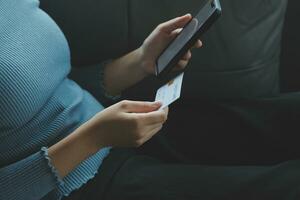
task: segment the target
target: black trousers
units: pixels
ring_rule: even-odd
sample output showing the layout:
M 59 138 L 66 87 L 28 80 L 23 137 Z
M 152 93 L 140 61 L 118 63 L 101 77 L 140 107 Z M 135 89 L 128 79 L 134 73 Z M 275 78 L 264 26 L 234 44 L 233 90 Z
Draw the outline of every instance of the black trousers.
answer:
M 292 161 L 270 166 L 218 166 L 192 165 L 167 163 L 152 157 L 139 155 L 132 152 L 130 153 L 125 150 L 118 150 L 113 152 L 105 162 L 96 178 L 91 181 L 84 187 L 80 190 L 75 192 L 67 199 L 72 200 L 158 200 L 197 200 L 204 199 L 209 200 L 213 199 L 232 200 L 238 199 L 249 200 L 269 200 L 267 199 L 294 200 L 299 199 L 300 190 L 299 186 L 300 174 L 300 161 Z M 120 164 L 120 157 L 124 160 Z
M 192 102 L 184 99 L 176 104 L 175 106 L 170 108 L 170 115 L 161 136 L 167 139 L 172 148 L 177 150 L 177 154 L 188 162 L 200 164 L 215 164 L 238 165 L 276 164 L 276 163 L 300 158 L 300 92 L 295 93 L 281 94 L 275 97 L 243 100 L 233 100 L 211 101 L 200 100 Z
M 246 200 L 287 199 L 300 199 L 300 142 L 298 134 L 300 134 L 300 93 L 293 93 L 265 99 L 247 100 L 236 102 L 209 103 L 204 101 L 192 103 L 184 106 L 179 102 L 170 114 L 169 121 L 166 125 L 165 130 L 141 148 L 137 150 L 116 149 L 105 161 L 97 177 L 80 190 L 71 195 L 70 199 L 96 199 L 119 200 L 135 199 L 152 200 L 161 199 L 165 200 L 172 199 L 220 199 L 229 200 L 240 199 Z

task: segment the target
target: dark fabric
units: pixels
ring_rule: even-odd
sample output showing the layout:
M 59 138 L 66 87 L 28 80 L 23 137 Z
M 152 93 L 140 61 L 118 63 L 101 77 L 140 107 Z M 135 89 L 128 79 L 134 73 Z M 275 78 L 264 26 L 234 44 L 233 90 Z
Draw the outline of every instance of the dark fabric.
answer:
M 300 161 L 292 161 L 272 166 L 220 166 L 216 167 L 212 166 L 188 165 L 174 164 L 167 164 L 147 156 L 134 156 L 127 161 L 118 172 L 114 178 L 111 187 L 106 196 L 106 200 L 177 200 L 198 200 L 202 199 L 209 200 L 217 199 L 230 200 L 236 200 L 240 199 L 247 200 L 295 200 L 300 198 L 299 181 L 300 175 L 299 171 Z
M 299 57 L 300 53 L 299 49 L 300 43 L 300 28 L 297 24 L 297 20 L 299 19 L 300 1 L 296 0 L 289 0 L 286 17 L 283 36 L 282 54 L 281 65 L 282 65 L 281 70 L 281 81 L 282 91 L 287 92 L 296 91 L 300 91 L 300 81 L 299 77 L 300 71 Z
M 233 200 L 237 199 L 250 200 L 295 200 L 300 198 L 300 161 L 291 161 L 278 164 L 261 166 L 223 166 L 193 165 L 165 162 L 157 158 L 139 154 L 132 151 L 123 149 L 112 152 L 108 158 L 104 161 L 101 172 L 82 189 L 72 194 L 63 200 L 158 200 L 197 200 L 201 199 L 212 200 Z
M 234 101 L 210 102 L 202 100 L 187 103 L 184 99 L 171 106 L 168 121 L 163 131 L 163 136 L 165 136 L 175 149 L 187 156 L 192 160 L 197 160 L 204 164 L 270 164 L 300 158 L 300 147 L 299 143 L 300 139 L 300 92 L 295 93 L 284 94 L 269 98 L 252 99 L 240 101 Z

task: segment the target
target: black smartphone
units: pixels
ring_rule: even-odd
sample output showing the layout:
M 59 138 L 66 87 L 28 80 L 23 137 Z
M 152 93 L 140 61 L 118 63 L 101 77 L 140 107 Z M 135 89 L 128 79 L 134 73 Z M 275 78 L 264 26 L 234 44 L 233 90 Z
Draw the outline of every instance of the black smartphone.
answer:
M 205 33 L 212 25 L 221 15 L 221 10 L 222 12 L 221 6 L 219 0 L 209 0 L 194 18 L 185 26 L 181 32 L 169 45 L 162 53 L 157 60 L 156 67 L 156 76 L 163 77 L 171 71 L 172 69 L 179 61 L 189 49 L 193 46 L 203 33 Z

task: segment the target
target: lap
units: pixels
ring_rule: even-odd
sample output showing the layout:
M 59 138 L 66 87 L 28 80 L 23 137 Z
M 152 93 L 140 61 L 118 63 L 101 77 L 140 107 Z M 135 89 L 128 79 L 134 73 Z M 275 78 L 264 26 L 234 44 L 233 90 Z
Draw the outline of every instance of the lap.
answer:
M 299 199 L 300 173 L 300 161 L 294 161 L 282 162 L 285 160 L 296 159 L 299 153 L 298 148 L 299 119 L 300 107 L 299 103 L 300 93 L 296 93 L 269 99 L 262 99 L 237 102 L 199 104 L 196 110 L 192 105 L 175 110 L 173 116 L 171 107 L 170 125 L 166 127 L 168 131 L 173 127 L 174 132 L 162 132 L 160 136 L 156 137 L 137 152 L 133 151 L 120 151 L 114 152 L 106 159 L 97 176 L 78 192 L 77 199 L 99 199 L 116 200 L 137 199 L 150 200 L 161 199 L 167 200 L 186 199 L 251 199 L 255 200 L 266 199 Z M 177 149 L 196 157 L 197 164 L 187 164 L 176 156 L 177 151 L 162 144 L 161 138 L 177 141 Z M 191 120 L 189 115 L 192 109 L 200 115 Z M 69 200 L 76 196 L 74 191 Z
M 109 200 L 141 200 L 180 200 L 184 199 L 188 200 L 211 199 L 242 199 L 246 200 L 285 199 L 296 199 L 299 197 L 300 173 L 299 169 L 300 165 L 300 161 L 292 161 L 271 166 L 220 166 L 198 165 L 192 165 L 176 163 L 168 163 L 152 157 L 141 155 L 134 155 L 125 162 L 115 175 L 112 181 L 104 199 Z
M 78 191 L 73 193 L 67 200 L 81 200 L 86 199 L 93 200 L 97 200 L 101 199 L 106 200 L 149 200 L 180 200 L 184 199 L 188 200 L 211 199 L 242 199 L 246 200 L 281 199 L 295 199 L 299 198 L 300 172 L 300 161 L 292 161 L 270 166 L 221 166 L 199 165 L 193 165 L 171 162 L 167 162 L 158 158 L 138 153 L 132 150 L 116 150 L 105 160 L 96 177 L 82 188 Z
M 235 101 L 210 101 L 200 100 L 196 102 L 194 101 L 183 100 L 178 102 L 170 108 L 169 119 L 161 135 L 166 138 L 171 146 L 190 160 L 196 160 L 201 163 L 206 164 L 267 164 L 279 162 L 292 159 L 298 159 L 300 155 L 299 135 L 300 129 L 300 93 L 292 93 L 288 94 L 282 94 L 276 97 L 252 99 Z

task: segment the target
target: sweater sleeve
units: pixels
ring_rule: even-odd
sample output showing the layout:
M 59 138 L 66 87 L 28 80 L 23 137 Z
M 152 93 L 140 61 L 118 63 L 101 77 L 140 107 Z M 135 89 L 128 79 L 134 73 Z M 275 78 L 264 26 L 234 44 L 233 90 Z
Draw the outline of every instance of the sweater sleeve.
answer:
M 4 167 L 0 168 L 0 199 L 13 200 L 21 200 L 25 199 L 36 200 L 40 199 L 50 192 L 55 189 L 59 185 L 64 183 L 59 177 L 57 172 L 53 166 L 51 165 L 51 161 L 48 155 L 47 148 L 43 147 L 40 151 L 22 160 Z

